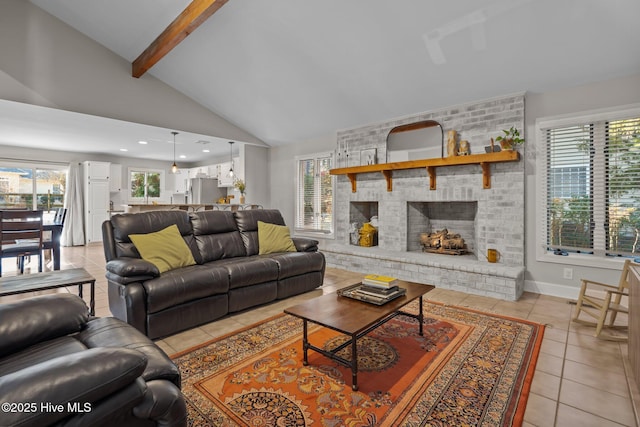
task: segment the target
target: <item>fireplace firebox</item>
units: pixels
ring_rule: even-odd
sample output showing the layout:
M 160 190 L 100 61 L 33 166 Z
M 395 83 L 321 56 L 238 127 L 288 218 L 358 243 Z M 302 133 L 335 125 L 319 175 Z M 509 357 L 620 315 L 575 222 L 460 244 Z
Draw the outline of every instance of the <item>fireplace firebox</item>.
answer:
M 461 239 L 463 248 L 453 248 L 461 244 L 450 242 L 446 244 L 451 251 L 435 250 L 429 252 L 453 254 L 459 255 L 464 253 L 475 252 L 477 236 L 476 231 L 476 224 L 477 202 L 473 201 L 455 202 L 407 202 L 407 251 L 422 251 L 424 247 L 422 235 L 436 234 L 444 230 L 449 230 L 456 235 L 454 239 Z M 454 240 L 453 235 L 446 240 Z

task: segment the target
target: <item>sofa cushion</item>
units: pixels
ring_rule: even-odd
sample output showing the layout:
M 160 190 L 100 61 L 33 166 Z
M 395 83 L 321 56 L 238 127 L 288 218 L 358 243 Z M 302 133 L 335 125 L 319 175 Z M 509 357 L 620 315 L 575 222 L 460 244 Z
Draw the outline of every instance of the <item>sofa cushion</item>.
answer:
M 296 247 L 290 236 L 289 229 L 287 226 L 272 224 L 258 221 L 258 233 L 259 253 L 260 255 L 273 253 L 286 252 L 293 252 L 297 251 Z
M 162 230 L 155 232 L 144 234 L 130 234 L 129 237 L 144 260 L 148 261 L 156 266 L 160 273 L 195 264 L 196 262 L 189 248 L 182 237 L 176 225 L 174 224 Z
M 277 281 L 273 281 L 251 286 L 246 286 L 229 290 L 229 312 L 236 312 L 244 309 L 273 301 L 277 298 Z
M 0 356 L 14 353 L 29 346 L 34 343 L 45 341 L 80 331 L 88 320 L 88 309 L 84 301 L 76 295 L 68 294 L 54 294 L 41 296 L 6 304 L 0 305 Z
M 193 300 L 217 294 L 227 293 L 229 286 L 229 274 L 226 268 L 217 267 L 209 265 L 194 265 L 167 272 L 159 277 L 146 281 L 142 284 L 146 292 L 147 312 L 152 313 Z
M 279 271 L 278 278 L 280 280 L 316 271 L 324 271 L 325 265 L 325 259 L 323 254 L 319 252 L 297 252 L 293 253 L 279 253 L 265 255 L 269 258 L 277 262 Z
M 64 356 L 80 352 L 87 350 L 87 347 L 72 336 L 65 335 L 65 336 L 42 342 L 33 341 L 31 345 L 24 349 L 6 356 L 0 359 L 0 377 L 20 370 L 52 359 L 60 356 Z
M 190 213 L 193 229 L 194 237 L 198 251 L 199 256 L 198 263 L 204 263 L 226 258 L 240 257 L 246 255 L 245 248 L 239 231 L 232 212 L 228 211 L 204 211 L 202 212 Z
M 234 214 L 242 239 L 246 249 L 246 254 L 250 256 L 259 254 L 258 229 L 257 221 L 261 221 L 267 223 L 279 225 L 285 225 L 284 219 L 279 211 L 274 209 L 253 209 L 249 210 L 237 210 Z
M 118 258 L 125 257 L 140 258 L 140 255 L 131 241 L 129 237 L 130 234 L 145 234 L 160 231 L 173 224 L 177 226 L 185 242 L 193 253 L 197 252 L 197 248 L 194 241 L 191 223 L 187 212 L 178 210 L 176 211 L 156 211 L 131 214 L 121 214 L 115 215 L 110 219 L 113 229 L 113 236 L 115 243 L 115 250 Z
M 266 282 L 278 280 L 278 265 L 276 261 L 267 257 L 259 256 L 243 257 L 229 259 L 225 259 L 206 264 L 218 267 L 223 267 L 228 271 L 229 277 L 229 289 L 231 289 L 259 284 Z

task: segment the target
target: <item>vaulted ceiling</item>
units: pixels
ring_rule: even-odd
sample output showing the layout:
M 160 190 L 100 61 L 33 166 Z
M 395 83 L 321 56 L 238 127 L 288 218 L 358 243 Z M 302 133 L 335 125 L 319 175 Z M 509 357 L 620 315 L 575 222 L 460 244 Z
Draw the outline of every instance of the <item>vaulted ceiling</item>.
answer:
M 640 2 L 636 0 L 466 0 L 451 1 L 401 0 L 335 0 L 313 1 L 287 0 L 230 0 L 147 72 L 270 145 L 296 142 L 326 135 L 342 129 L 464 102 L 524 91 L 541 92 L 640 73 Z M 32 0 L 32 2 L 132 63 L 190 2 L 186 0 Z

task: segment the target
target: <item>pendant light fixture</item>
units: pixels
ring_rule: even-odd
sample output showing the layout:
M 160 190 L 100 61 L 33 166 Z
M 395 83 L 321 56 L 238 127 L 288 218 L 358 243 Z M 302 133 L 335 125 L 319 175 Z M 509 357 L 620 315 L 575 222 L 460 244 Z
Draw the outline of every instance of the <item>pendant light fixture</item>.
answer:
M 229 141 L 230 149 L 230 168 L 227 176 L 231 178 L 235 177 L 234 176 L 233 163 L 233 147 L 234 141 Z
M 175 160 L 176 142 L 176 135 L 179 133 L 175 131 L 172 131 L 173 137 L 173 163 L 171 167 L 170 173 L 173 174 L 180 174 L 180 170 L 179 170 Z

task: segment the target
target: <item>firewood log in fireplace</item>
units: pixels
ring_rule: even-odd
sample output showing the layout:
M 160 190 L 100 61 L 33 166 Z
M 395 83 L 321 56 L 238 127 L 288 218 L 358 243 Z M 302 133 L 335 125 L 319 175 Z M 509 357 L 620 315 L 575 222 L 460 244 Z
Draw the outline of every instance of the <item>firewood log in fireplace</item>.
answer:
M 459 249 L 463 248 L 465 244 L 464 239 L 463 239 L 458 235 L 454 235 L 458 237 L 456 237 L 449 239 L 444 239 L 442 242 L 442 247 L 446 248 L 447 249 Z
M 458 233 L 449 233 L 447 229 L 443 229 L 432 233 L 420 233 L 420 240 L 423 247 L 423 251 L 430 252 L 458 255 L 466 253 L 466 245 L 464 240 Z

